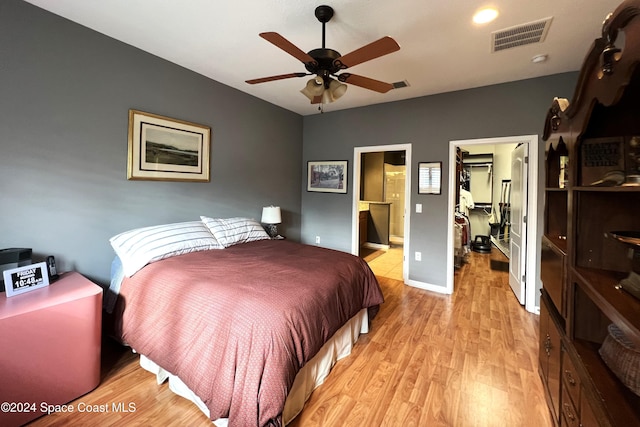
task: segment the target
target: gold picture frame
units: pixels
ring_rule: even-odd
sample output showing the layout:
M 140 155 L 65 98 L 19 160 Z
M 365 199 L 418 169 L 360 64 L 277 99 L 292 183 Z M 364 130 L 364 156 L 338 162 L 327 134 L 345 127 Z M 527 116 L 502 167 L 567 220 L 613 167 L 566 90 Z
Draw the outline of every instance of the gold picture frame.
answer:
M 130 108 L 129 115 L 127 180 L 189 181 L 198 182 L 210 182 L 210 157 L 211 131 L 210 127 L 194 123 L 136 110 Z

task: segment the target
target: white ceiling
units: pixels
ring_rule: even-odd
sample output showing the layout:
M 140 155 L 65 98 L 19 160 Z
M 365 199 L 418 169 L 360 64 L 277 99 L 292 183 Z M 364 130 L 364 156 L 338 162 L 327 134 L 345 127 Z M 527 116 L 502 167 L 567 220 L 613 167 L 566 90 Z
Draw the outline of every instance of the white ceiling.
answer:
M 578 70 L 590 45 L 601 33 L 602 22 L 607 14 L 615 9 L 621 0 L 491 0 L 487 3 L 474 0 L 344 0 L 336 1 L 258 0 L 26 0 L 35 5 L 232 87 L 302 115 L 316 114 L 319 108 L 299 92 L 309 78 L 296 78 L 251 85 L 244 80 L 275 75 L 305 71 L 302 63 L 257 35 L 261 32 L 277 32 L 305 52 L 322 46 L 322 25 L 314 15 L 315 6 L 327 4 L 333 7 L 336 15 L 326 25 L 326 47 L 345 54 L 387 35 L 395 39 L 401 47 L 399 51 L 349 68 L 348 72 L 391 83 L 406 80 L 410 86 L 382 94 L 351 85 L 344 97 L 324 107 L 325 112 L 332 111 Z M 491 32 L 548 17 L 554 17 L 549 32 L 544 42 L 491 53 Z M 471 18 L 477 8 L 488 4 L 497 7 L 501 15 L 493 22 L 484 26 L 473 24 Z M 537 54 L 548 54 L 547 62 L 533 64 L 530 59 Z

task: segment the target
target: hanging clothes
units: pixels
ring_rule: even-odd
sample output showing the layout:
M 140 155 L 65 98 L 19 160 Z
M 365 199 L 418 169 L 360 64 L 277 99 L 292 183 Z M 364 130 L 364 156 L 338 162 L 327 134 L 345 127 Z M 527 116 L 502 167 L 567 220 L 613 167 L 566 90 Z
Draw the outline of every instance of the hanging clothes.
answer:
M 461 213 L 468 217 L 469 215 L 469 210 L 475 207 L 472 195 L 470 192 L 461 187 L 460 190 L 460 196 L 459 205 Z
M 471 236 L 470 223 L 468 217 L 460 212 L 456 212 L 454 226 L 454 263 L 456 268 L 460 267 L 462 263 L 467 261 L 471 248 Z

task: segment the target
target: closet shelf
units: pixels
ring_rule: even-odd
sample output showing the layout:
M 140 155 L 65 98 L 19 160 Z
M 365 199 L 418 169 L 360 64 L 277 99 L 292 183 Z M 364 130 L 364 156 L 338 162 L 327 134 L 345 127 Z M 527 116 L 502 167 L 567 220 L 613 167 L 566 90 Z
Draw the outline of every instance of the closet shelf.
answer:
M 488 210 L 490 211 L 492 207 L 492 204 L 490 203 L 475 203 L 473 209 L 482 210 Z
M 491 236 L 491 241 L 494 246 L 503 253 L 506 257 L 510 259 L 510 251 L 509 240 L 507 239 L 499 239 L 494 236 Z

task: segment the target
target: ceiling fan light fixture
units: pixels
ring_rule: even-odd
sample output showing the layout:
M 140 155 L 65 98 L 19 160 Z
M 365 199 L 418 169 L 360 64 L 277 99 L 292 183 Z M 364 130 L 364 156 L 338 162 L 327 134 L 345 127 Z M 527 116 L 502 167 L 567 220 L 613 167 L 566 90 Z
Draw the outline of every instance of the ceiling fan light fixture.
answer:
M 305 86 L 300 92 L 303 94 L 311 101 L 317 96 L 321 96 L 324 90 L 324 82 L 321 77 L 317 76 L 309 80 Z
M 321 99 L 322 104 L 327 104 L 331 103 L 335 101 L 335 99 L 332 94 L 330 90 L 325 90 L 322 94 L 322 101 Z
M 329 90 L 334 100 L 336 100 L 343 96 L 346 93 L 348 86 L 336 80 L 332 79 L 329 85 Z
M 311 75 L 316 75 L 299 91 L 304 95 L 314 104 L 330 103 L 340 98 L 346 93 L 347 87 L 345 83 L 381 93 L 385 93 L 394 88 L 393 85 L 370 78 L 349 73 L 336 74 L 353 66 L 399 51 L 400 47 L 396 41 L 390 37 L 386 36 L 343 55 L 335 50 L 326 47 L 325 40 L 325 25 L 333 16 L 333 10 L 330 6 L 322 5 L 316 8 L 315 16 L 322 25 L 322 47 L 314 49 L 306 53 L 281 35 L 275 32 L 261 32 L 259 36 L 303 63 L 307 72 L 297 72 L 247 80 L 248 85 Z

